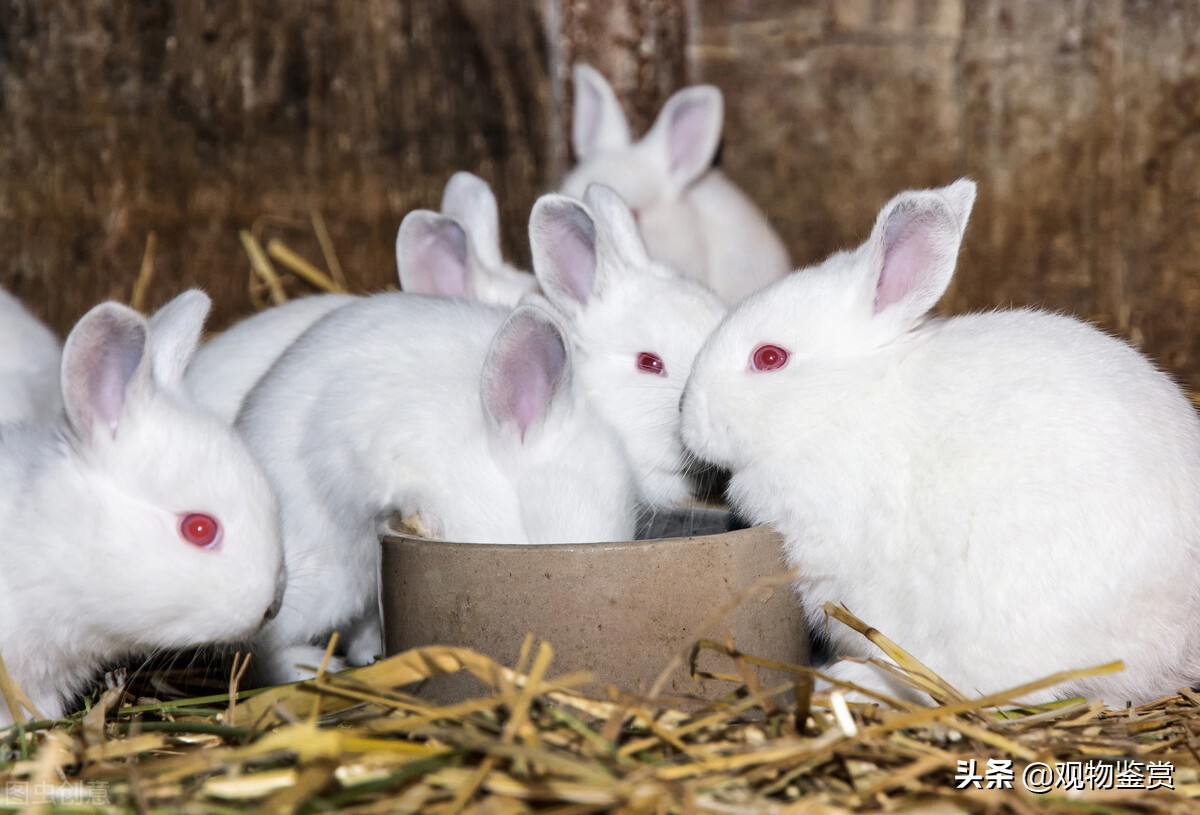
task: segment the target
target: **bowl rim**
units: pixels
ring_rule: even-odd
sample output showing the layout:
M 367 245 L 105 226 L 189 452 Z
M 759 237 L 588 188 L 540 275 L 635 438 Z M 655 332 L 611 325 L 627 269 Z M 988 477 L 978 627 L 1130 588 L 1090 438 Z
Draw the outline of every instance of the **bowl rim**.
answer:
M 689 546 L 727 544 L 734 543 L 743 538 L 758 538 L 765 533 L 775 538 L 782 546 L 782 540 L 777 530 L 769 524 L 761 524 L 737 530 L 699 535 L 638 540 L 532 544 L 480 543 L 423 538 L 390 529 L 380 535 L 380 544 L 383 548 L 398 546 L 430 550 L 468 547 L 473 551 L 496 553 L 503 551 L 512 553 L 534 551 L 545 554 L 577 552 L 591 554 L 608 551 L 626 551 Z

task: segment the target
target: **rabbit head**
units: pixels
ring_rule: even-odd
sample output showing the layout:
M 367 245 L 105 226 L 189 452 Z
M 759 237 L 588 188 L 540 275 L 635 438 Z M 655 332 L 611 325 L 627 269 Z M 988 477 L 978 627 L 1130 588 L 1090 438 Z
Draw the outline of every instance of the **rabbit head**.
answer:
M 601 183 L 611 187 L 626 201 L 652 256 L 694 276 L 706 279 L 704 217 L 689 196 L 689 190 L 711 169 L 721 138 L 724 104 L 721 92 L 712 85 L 691 86 L 676 92 L 666 103 L 645 137 L 633 142 L 626 117 L 611 86 L 599 72 L 584 64 L 576 64 L 573 73 L 575 96 L 572 142 L 578 165 L 564 178 L 560 192 L 581 199 L 590 183 Z
M 553 193 L 538 200 L 531 215 L 530 236 L 536 275 L 547 299 L 565 316 L 565 324 L 576 355 L 579 377 L 599 413 L 621 434 L 644 500 L 657 505 L 676 503 L 689 497 L 692 486 L 678 428 L 678 400 L 697 351 L 726 310 L 724 305 L 707 287 L 651 260 L 627 206 L 612 189 L 592 184 L 581 201 Z
M 787 447 L 790 439 L 810 429 L 814 432 L 864 398 L 874 382 L 889 374 L 911 330 L 922 324 L 949 284 L 975 194 L 974 182 L 961 180 L 943 189 L 904 192 L 890 201 L 880 213 L 868 240 L 856 249 L 835 254 L 819 265 L 800 270 L 748 297 L 730 312 L 699 353 L 681 403 L 684 440 L 690 449 L 714 464 L 732 468 Z
M 283 580 L 276 502 L 261 471 L 232 430 L 185 398 L 181 377 L 195 349 L 211 301 L 200 291 L 190 291 L 176 298 L 149 321 L 125 306 L 107 302 L 91 310 L 74 328 L 63 347 L 62 386 L 67 422 L 65 437 L 75 463 L 66 473 L 74 483 L 66 493 L 87 495 L 66 516 L 45 519 L 61 529 L 45 533 L 65 549 L 61 554 L 80 568 L 68 570 L 84 579 L 73 599 L 91 610 L 76 621 L 84 628 L 103 628 L 122 647 L 134 650 L 236 640 L 249 636 L 276 607 Z

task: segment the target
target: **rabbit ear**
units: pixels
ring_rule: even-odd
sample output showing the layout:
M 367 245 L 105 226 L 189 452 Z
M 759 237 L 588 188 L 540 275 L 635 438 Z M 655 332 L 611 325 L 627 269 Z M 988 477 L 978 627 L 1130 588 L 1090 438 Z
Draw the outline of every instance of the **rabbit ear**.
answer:
M 501 432 L 509 432 L 514 427 L 520 440 L 524 440 L 529 429 L 548 414 L 568 378 L 568 353 L 562 330 L 549 312 L 529 304 L 517 307 L 502 325 L 493 339 L 482 375 L 482 394 L 484 406 L 495 427 Z
M 590 184 L 585 192 L 585 203 L 563 195 L 549 194 L 538 199 L 531 215 L 529 229 L 535 275 L 547 299 L 557 308 L 572 317 L 602 293 L 614 277 L 638 274 L 650 267 L 648 254 L 629 208 L 617 193 L 604 185 Z
M 963 177 L 948 186 L 934 190 L 934 192 L 944 197 L 949 204 L 959 224 L 960 239 L 966 228 L 977 194 L 977 185 L 969 179 Z
M 870 239 L 874 313 L 894 313 L 904 327 L 915 323 L 934 306 L 944 293 L 952 278 L 963 236 L 975 195 L 975 183 L 963 179 L 946 188 L 904 192 L 892 199 L 879 214 Z
M 581 202 L 563 195 L 549 194 L 538 199 L 531 214 L 529 227 L 530 241 L 535 275 L 547 298 L 557 307 L 569 314 L 575 313 L 591 299 L 597 286 L 597 242 L 596 225 L 589 209 Z
M 196 351 L 211 304 L 210 296 L 198 289 L 191 289 L 177 296 L 156 312 L 149 320 L 149 332 L 151 337 L 152 367 L 156 380 L 165 385 L 174 386 L 182 382 L 184 374 Z
M 402 222 L 397 236 L 396 253 L 401 289 L 406 292 L 446 297 L 464 298 L 470 296 L 468 280 L 469 249 L 467 236 L 461 225 L 451 217 L 425 210 L 416 210 L 408 214 Z
M 145 318 L 132 309 L 113 301 L 93 307 L 74 327 L 64 345 L 61 379 L 65 407 L 70 424 L 78 437 L 86 442 L 102 427 L 115 437 L 127 402 L 139 398 L 147 398 L 152 390 L 151 363 L 147 354 L 148 326 Z
M 478 258 L 489 267 L 496 268 L 502 264 L 498 207 L 495 196 L 486 181 L 468 172 L 456 172 L 445 185 L 440 209 L 442 213 L 457 220 L 466 230 Z
M 723 96 L 716 87 L 709 85 L 687 87 L 675 93 L 666 103 L 643 142 L 665 167 L 670 193 L 676 194 L 689 185 L 711 167 L 720 143 L 723 120 Z
M 628 122 L 612 87 L 600 73 L 585 63 L 576 63 L 573 69 L 574 107 L 572 126 L 572 143 L 577 161 L 582 161 L 599 152 L 618 150 L 630 145 L 631 139 Z
M 585 190 L 584 201 L 592 211 L 599 235 L 602 258 L 605 247 L 610 248 L 620 257 L 631 270 L 645 268 L 649 263 L 649 256 L 630 208 L 617 192 L 604 184 L 592 183 Z

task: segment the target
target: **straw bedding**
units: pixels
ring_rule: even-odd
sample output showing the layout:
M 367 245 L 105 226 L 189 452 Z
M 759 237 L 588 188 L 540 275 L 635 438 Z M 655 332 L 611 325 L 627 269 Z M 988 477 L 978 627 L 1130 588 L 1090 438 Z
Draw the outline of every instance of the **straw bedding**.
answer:
M 342 675 L 324 675 L 304 684 L 247 692 L 222 694 L 172 700 L 129 698 L 122 687 L 109 688 L 73 718 L 0 731 L 0 800 L 11 805 L 58 796 L 68 811 L 322 812 L 699 812 L 732 813 L 957 812 L 1196 812 L 1200 793 L 1200 758 L 1196 753 L 1200 696 L 1191 690 L 1136 708 L 1111 713 L 1081 698 L 1029 709 L 1003 705 L 1009 694 L 966 700 L 904 652 L 844 610 L 830 607 L 833 624 L 851 624 L 881 647 L 908 681 L 939 696 L 934 707 L 845 702 L 840 691 L 812 694 L 813 669 L 794 666 L 792 682 L 761 688 L 751 667 L 758 661 L 723 643 L 701 642 L 696 647 L 724 653 L 733 690 L 720 698 L 672 703 L 638 698 L 614 688 L 589 696 L 575 690 L 587 677 L 555 675 L 552 645 L 528 642 L 513 670 L 469 650 L 446 647 L 420 648 Z M 423 678 L 464 670 L 476 675 L 491 690 L 457 706 L 435 707 L 404 691 Z M 1064 768 L 1077 761 L 1076 789 L 1033 793 L 1021 784 L 1026 766 L 1039 762 Z M 974 789 L 961 761 L 977 775 L 1000 788 Z M 1066 680 L 1064 675 L 1026 686 L 1024 691 Z

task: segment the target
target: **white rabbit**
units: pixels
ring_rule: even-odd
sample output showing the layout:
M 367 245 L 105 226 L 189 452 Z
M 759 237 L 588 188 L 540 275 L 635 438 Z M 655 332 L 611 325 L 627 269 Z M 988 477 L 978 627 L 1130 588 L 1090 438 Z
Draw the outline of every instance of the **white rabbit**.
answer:
M 627 121 L 611 85 L 596 70 L 585 64 L 574 65 L 574 106 L 572 141 L 578 165 L 564 178 L 559 191 L 580 198 L 589 183 L 598 182 L 614 188 L 630 206 L 652 256 L 707 284 L 729 304 L 787 274 L 792 268 L 783 244 L 760 209 L 719 170 L 712 166 L 721 138 L 724 100 L 720 91 L 711 85 L 692 86 L 678 91 L 666 103 L 650 130 L 641 140 L 633 143 Z
M 304 676 L 297 663 L 316 664 L 321 651 L 312 647 L 334 629 L 342 631 L 350 663 L 367 662 L 378 650 L 378 536 L 380 523 L 397 512 L 432 537 L 469 542 L 535 543 L 622 540 L 632 536 L 636 511 L 632 478 L 619 441 L 581 395 L 572 358 L 554 314 L 529 304 L 512 311 L 471 301 L 386 292 L 351 304 L 322 320 L 290 347 L 250 394 L 236 423 L 280 494 L 289 580 L 282 610 L 257 641 L 256 655 L 269 680 L 278 681 Z
M 741 303 L 712 335 L 697 359 L 682 404 L 684 440 L 699 456 L 733 469 L 728 498 L 750 521 L 776 524 L 785 538 L 788 562 L 799 569 L 799 590 L 810 624 L 821 624 L 823 602 L 839 603 L 889 636 L 963 692 L 993 693 L 1063 671 L 1124 659 L 1125 671 L 1033 694 L 1030 701 L 1075 693 L 1103 698 L 1110 706 L 1153 699 L 1200 679 L 1200 420 L 1176 385 L 1130 346 L 1068 316 L 1033 310 L 997 311 L 939 319 L 928 314 L 950 283 L 976 185 L 962 180 L 943 189 L 902 193 L 884 207 L 866 244 L 778 282 Z M 899 696 L 899 684 L 863 663 L 837 662 L 833 675 Z M 873 654 L 864 639 L 835 623 L 828 628 L 836 654 L 860 658 Z
M 289 346 L 314 323 L 329 313 L 360 298 L 349 294 L 321 294 L 294 299 L 267 309 L 241 321 L 206 342 L 200 347 L 185 374 L 187 389 L 196 402 L 211 410 L 229 424 L 233 423 L 246 395 L 284 351 Z
M 650 259 L 627 206 L 615 192 L 601 185 L 590 185 L 582 202 L 562 195 L 545 195 L 535 203 L 529 226 L 535 273 L 547 299 L 565 315 L 568 334 L 574 346 L 579 377 L 598 412 L 620 433 L 636 476 L 641 499 L 654 506 L 685 501 L 694 491 L 679 430 L 678 402 L 696 353 L 727 310 L 723 302 L 702 284 Z
M 58 422 L 28 423 L 0 428 L 0 647 L 8 672 L 41 713 L 56 718 L 105 661 L 154 650 L 249 638 L 278 607 L 284 579 L 276 503 L 264 475 L 230 428 L 183 397 L 181 375 L 197 341 L 210 301 L 201 291 L 190 291 L 173 300 L 149 322 L 135 311 L 112 302 L 96 306 L 81 319 L 67 339 L 62 358 L 61 386 L 65 412 Z M 0 725 L 12 722 L 15 714 L 0 699 Z
M 401 288 L 412 293 L 465 297 L 514 307 L 522 295 L 536 290 L 536 278 L 505 263 L 500 254 L 498 209 L 488 183 L 470 173 L 460 172 L 451 177 L 444 190 L 441 215 L 424 210 L 411 212 L 403 221 L 397 237 L 396 252 Z M 320 294 L 300 298 L 272 307 L 245 319 L 202 345 L 186 374 L 189 389 L 196 400 L 232 424 L 247 394 L 282 353 L 309 327 L 330 312 L 359 298 L 348 294 Z
M 61 351 L 58 340 L 54 333 L 29 312 L 21 302 L 7 291 L 0 289 L 0 425 L 21 421 L 55 416 L 61 409 L 58 376 Z
M 396 241 L 397 266 L 402 290 L 409 293 L 468 298 L 510 307 L 515 306 L 523 295 L 536 291 L 537 282 L 533 275 L 515 268 L 504 261 L 501 253 L 498 210 L 495 197 L 485 181 L 469 172 L 458 172 L 451 177 L 444 190 L 440 214 L 425 210 L 411 211 L 402 222 Z

